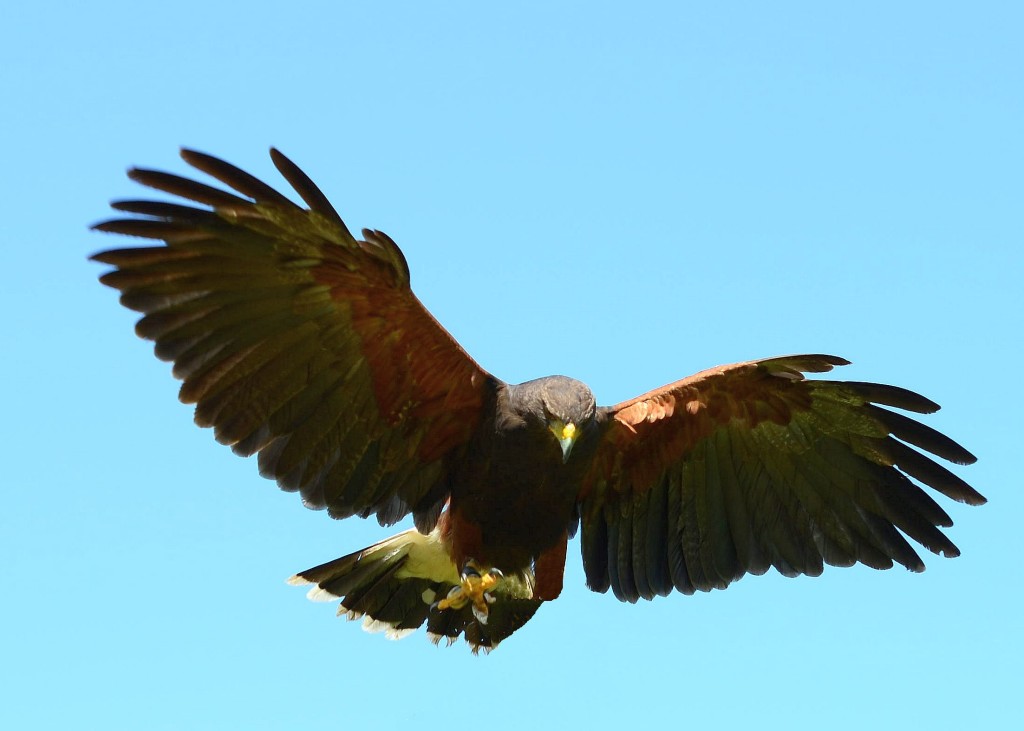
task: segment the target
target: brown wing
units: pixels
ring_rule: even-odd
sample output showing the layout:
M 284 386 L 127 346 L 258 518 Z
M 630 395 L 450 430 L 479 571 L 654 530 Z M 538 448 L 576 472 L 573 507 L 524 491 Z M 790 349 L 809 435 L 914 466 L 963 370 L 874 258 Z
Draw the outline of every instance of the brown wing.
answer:
M 825 563 L 844 566 L 859 562 L 884 570 L 897 562 L 917 572 L 925 566 L 903 534 L 946 557 L 960 552 L 937 527 L 953 525 L 949 517 L 909 476 L 955 500 L 980 505 L 985 499 L 963 481 L 913 448 L 917 447 L 962 465 L 976 460 L 968 451 L 936 431 L 876 403 L 925 414 L 939 409 L 935 403 L 905 389 L 869 383 L 804 380 L 803 372 L 824 372 L 848 362 L 832 356 L 802 355 L 742 363 L 709 370 L 602 411 L 604 433 L 581 496 L 582 544 L 588 586 L 599 592 L 611 588 L 618 598 L 629 601 L 667 594 L 674 588 L 685 593 L 724 587 L 747 573 L 762 574 L 771 566 L 787 576 L 820 574 Z
M 445 470 L 475 431 L 496 384 L 431 316 L 410 290 L 408 268 L 398 247 L 384 233 L 363 230 L 364 240 L 356 240 L 316 186 L 288 159 L 272 149 L 273 162 L 312 210 L 303 209 L 255 178 L 215 158 L 192 151 L 181 152 L 186 162 L 229 185 L 244 197 L 177 176 L 149 170 L 132 170 L 128 175 L 137 182 L 203 204 L 205 208 L 150 201 L 119 201 L 112 206 L 134 216 L 100 223 L 97 230 L 164 241 L 162 246 L 108 250 L 92 258 L 117 267 L 100 280 L 122 292 L 122 304 L 145 314 L 136 327 L 138 335 L 155 341 L 157 356 L 174 362 L 174 375 L 183 380 L 181 401 L 196 404 L 195 422 L 214 429 L 217 439 L 245 457 L 259 452 L 259 471 L 288 491 L 299 491 L 308 507 L 327 508 L 333 517 L 376 514 L 381 523 L 393 523 L 413 510 L 421 528 L 431 526 L 447 494 Z

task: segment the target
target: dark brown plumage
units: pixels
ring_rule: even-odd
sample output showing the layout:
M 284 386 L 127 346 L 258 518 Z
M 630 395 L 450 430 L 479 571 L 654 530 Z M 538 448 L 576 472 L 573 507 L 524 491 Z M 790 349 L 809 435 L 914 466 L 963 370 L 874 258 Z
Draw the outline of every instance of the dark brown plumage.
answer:
M 417 528 L 299 574 L 292 581 L 313 584 L 313 598 L 341 598 L 342 613 L 398 636 L 425 624 L 434 640 L 464 635 L 474 649 L 491 649 L 530 618 L 542 602 L 560 595 L 568 539 L 581 524 L 583 560 L 589 587 L 628 600 L 723 587 L 747 573 L 819 574 L 825 564 L 925 567 L 908 539 L 949 557 L 959 552 L 940 530 L 953 522 L 920 484 L 961 502 L 980 505 L 985 498 L 918 449 L 963 465 L 975 458 L 949 438 L 884 406 L 925 414 L 939 407 L 913 392 L 877 384 L 804 379 L 804 373 L 823 373 L 847 361 L 823 354 L 784 357 L 715 368 L 612 407 L 598 407 L 589 387 L 561 375 L 517 385 L 506 384 L 479 367 L 421 305 L 409 287 L 409 268 L 398 246 L 382 232 L 365 230 L 359 241 L 308 177 L 275 149 L 272 160 L 309 209 L 223 161 L 191 150 L 181 153 L 188 163 L 234 189 L 234 193 L 166 173 L 133 169 L 132 179 L 203 206 L 144 201 L 118 201 L 113 208 L 131 215 L 95 226 L 102 231 L 157 240 L 161 245 L 103 251 L 93 258 L 115 267 L 100 280 L 122 292 L 121 303 L 144 314 L 136 332 L 156 343 L 157 356 L 173 362 L 183 401 L 196 404 L 196 421 L 242 456 L 258 455 L 260 473 L 336 518 L 373 515 L 386 526 L 412 513 Z

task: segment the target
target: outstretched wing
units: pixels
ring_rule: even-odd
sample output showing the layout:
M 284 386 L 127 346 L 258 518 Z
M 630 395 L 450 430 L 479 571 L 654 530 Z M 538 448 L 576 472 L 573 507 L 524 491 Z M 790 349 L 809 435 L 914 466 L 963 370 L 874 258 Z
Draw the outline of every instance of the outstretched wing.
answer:
M 310 208 L 305 209 L 246 173 L 209 155 L 186 150 L 181 155 L 191 165 L 233 188 L 240 195 L 159 171 L 133 169 L 128 175 L 139 183 L 204 205 L 199 207 L 152 201 L 121 201 L 111 206 L 133 216 L 100 223 L 97 230 L 163 241 L 164 245 L 103 251 L 92 258 L 115 267 L 100 280 L 122 292 L 121 303 L 144 314 L 135 331 L 155 343 L 157 357 L 174 362 L 174 375 L 182 380 L 181 401 L 196 404 L 195 419 L 241 456 L 259 454 L 259 471 L 286 490 L 300 492 L 306 506 L 328 509 L 333 518 L 375 514 L 383 525 L 414 511 L 419 528 L 430 529 L 447 495 L 446 471 L 478 426 L 497 382 L 468 356 L 412 294 L 406 261 L 395 243 L 382 232 L 363 230 L 364 240 L 356 240 L 315 184 L 281 153 L 271 149 L 272 161 Z
M 884 570 L 897 562 L 916 572 L 925 566 L 903 534 L 936 553 L 954 557 L 959 551 L 937 527 L 953 525 L 948 515 L 912 478 L 955 500 L 978 505 L 986 500 L 966 483 L 913 447 L 964 465 L 976 458 L 941 433 L 877 404 L 923 413 L 934 412 L 939 406 L 912 391 L 878 384 L 804 379 L 804 372 L 824 372 L 848 362 L 832 356 L 803 355 L 748 362 L 712 369 L 601 411 L 603 437 L 581 495 L 582 547 L 588 586 L 599 592 L 611 588 L 619 599 L 633 601 L 678 590 L 686 594 L 724 587 L 748 573 L 763 574 L 771 565 L 786 576 L 821 574 L 824 564 L 847 566 L 859 562 Z

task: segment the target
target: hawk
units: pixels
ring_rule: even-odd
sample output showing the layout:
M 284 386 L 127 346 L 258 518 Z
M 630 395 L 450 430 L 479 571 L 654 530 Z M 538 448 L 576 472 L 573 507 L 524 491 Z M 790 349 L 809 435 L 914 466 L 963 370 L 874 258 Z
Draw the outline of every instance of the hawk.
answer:
M 195 421 L 241 456 L 257 455 L 260 474 L 336 519 L 357 515 L 391 525 L 411 514 L 416 527 L 293 576 L 292 584 L 309 584 L 312 599 L 340 599 L 339 613 L 396 638 L 425 625 L 434 642 L 464 637 L 474 651 L 490 651 L 561 593 L 568 540 L 579 530 L 587 586 L 629 602 L 670 594 L 723 589 L 746 574 L 820 575 L 824 565 L 925 568 L 912 542 L 947 557 L 960 552 L 941 530 L 953 521 L 924 487 L 973 506 L 986 499 L 926 453 L 962 465 L 976 458 L 953 440 L 899 412 L 932 413 L 939 406 L 910 390 L 873 383 L 805 378 L 848 363 L 831 355 L 792 355 L 716 367 L 612 406 L 600 406 L 586 384 L 561 375 L 510 385 L 480 367 L 412 294 L 407 260 L 391 237 L 371 229 L 356 238 L 317 186 L 290 160 L 272 148 L 271 159 L 305 207 L 229 163 L 199 152 L 182 150 L 183 160 L 231 190 L 158 171 L 133 168 L 130 179 L 194 204 L 129 199 L 111 205 L 127 216 L 99 223 L 96 230 L 157 241 L 156 245 L 106 250 L 91 258 L 113 267 L 100 281 L 120 291 L 123 305 L 144 314 L 135 328 L 182 381 L 180 399 L 195 406 Z

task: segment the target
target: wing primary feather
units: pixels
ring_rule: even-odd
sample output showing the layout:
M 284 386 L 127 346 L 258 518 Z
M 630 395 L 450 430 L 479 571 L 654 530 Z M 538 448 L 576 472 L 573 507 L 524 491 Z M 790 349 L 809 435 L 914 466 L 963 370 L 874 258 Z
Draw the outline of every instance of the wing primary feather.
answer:
M 939 410 L 939 405 L 923 396 L 907 389 L 889 385 L 855 381 L 834 382 L 828 381 L 816 381 L 815 384 L 829 385 L 850 390 L 867 401 L 894 407 L 918 413 L 933 413 Z
M 894 436 L 938 456 L 942 457 L 956 464 L 965 465 L 976 462 L 976 457 L 954 440 L 932 428 L 900 414 L 869 404 L 867 408 L 869 413 L 880 421 Z
M 954 500 L 972 505 L 982 505 L 987 500 L 963 480 L 932 460 L 891 437 L 885 440 L 885 448 L 897 466 L 906 473 Z
M 113 209 L 124 212 L 187 223 L 192 226 L 203 226 L 208 227 L 221 225 L 225 222 L 212 211 L 174 203 L 140 200 L 115 201 L 110 204 Z
M 879 516 L 868 510 L 860 508 L 859 512 L 864 522 L 871 530 L 884 547 L 885 553 L 889 560 L 889 564 L 875 567 L 882 569 L 891 568 L 893 561 L 897 562 L 909 570 L 915 572 L 924 571 L 925 565 L 920 557 L 911 545 L 895 526 L 887 519 Z
M 166 241 L 171 242 L 196 233 L 193 225 L 172 221 L 144 219 L 112 219 L 91 226 L 93 230 L 108 233 L 112 233 L 134 237 Z M 111 284 L 107 286 L 117 287 L 117 285 Z
M 314 182 L 293 162 L 276 148 L 271 148 L 270 153 L 273 163 L 281 174 L 289 183 L 312 210 L 328 218 L 343 231 L 346 238 L 354 240 L 353 236 L 334 207 Z
M 935 525 L 950 526 L 952 522 L 944 510 L 921 488 L 903 476 L 898 470 L 889 465 L 891 461 L 880 462 L 876 459 L 867 459 L 857 452 L 851 452 L 850 445 L 834 437 L 825 436 L 818 440 L 818 449 L 823 460 L 832 468 L 842 467 L 850 474 L 850 497 L 855 503 L 874 512 L 883 512 L 882 496 L 897 498 L 914 512 Z
M 300 209 L 295 203 L 265 183 L 248 173 L 218 158 L 191 149 L 183 148 L 180 152 L 181 157 L 191 166 L 219 180 L 239 192 L 251 197 L 258 203 L 271 203 L 293 210 Z
M 194 180 L 166 172 L 140 168 L 133 168 L 128 171 L 128 178 L 142 185 L 190 200 L 214 207 L 225 207 L 230 208 L 247 207 L 252 205 L 252 201 L 240 197 L 228 192 Z
M 906 499 L 907 494 L 911 492 L 911 488 L 917 488 L 910 480 L 896 471 L 889 472 L 889 479 L 884 481 L 885 489 L 876 490 L 884 516 L 895 526 L 926 548 L 934 553 L 948 557 L 958 556 L 960 552 L 954 544 L 930 521 L 920 513 L 912 502 Z M 908 566 L 912 571 L 923 570 L 923 561 L 919 569 Z
M 168 249 L 164 247 L 145 246 L 139 247 L 106 250 L 98 252 L 90 256 L 90 260 L 122 268 L 129 269 L 152 265 L 163 265 L 171 261 L 192 258 L 196 255 L 191 252 L 174 249 Z

